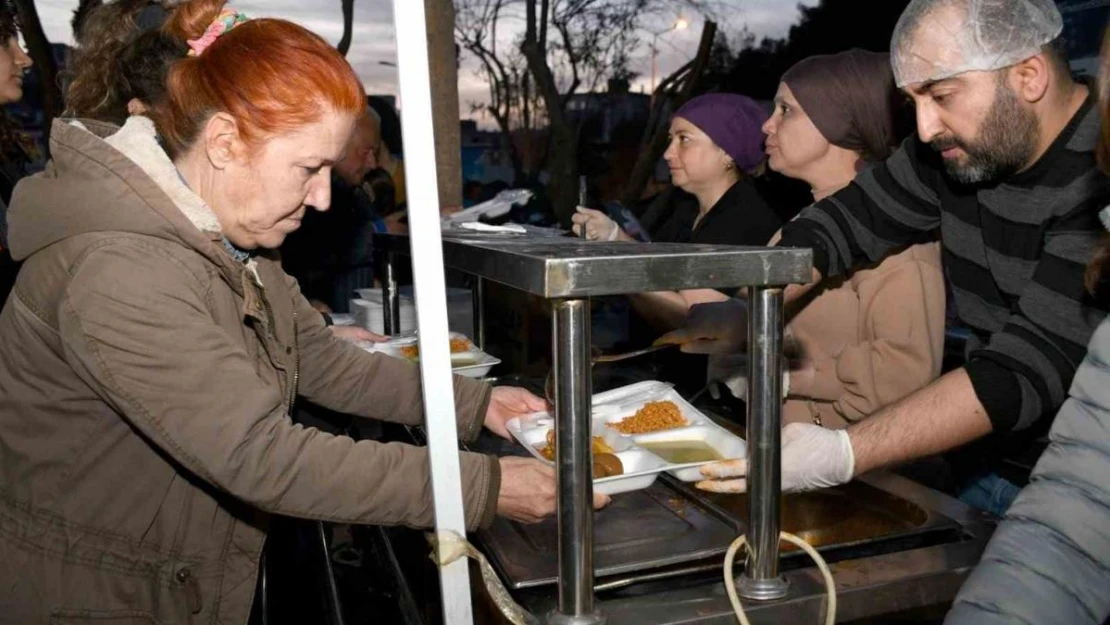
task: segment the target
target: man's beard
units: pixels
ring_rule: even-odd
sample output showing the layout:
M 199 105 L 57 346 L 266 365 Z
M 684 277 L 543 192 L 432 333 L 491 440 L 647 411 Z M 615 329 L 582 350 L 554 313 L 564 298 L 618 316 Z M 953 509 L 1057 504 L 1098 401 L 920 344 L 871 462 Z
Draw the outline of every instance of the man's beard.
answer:
M 1018 171 L 1028 163 L 1035 151 L 1039 130 L 1039 120 L 1033 112 L 1023 107 L 1014 93 L 1000 81 L 990 110 L 982 125 L 978 138 L 972 142 L 949 136 L 937 138 L 930 145 L 939 152 L 954 147 L 960 147 L 967 155 L 961 159 L 943 159 L 947 174 L 961 184 L 976 184 L 999 181 Z

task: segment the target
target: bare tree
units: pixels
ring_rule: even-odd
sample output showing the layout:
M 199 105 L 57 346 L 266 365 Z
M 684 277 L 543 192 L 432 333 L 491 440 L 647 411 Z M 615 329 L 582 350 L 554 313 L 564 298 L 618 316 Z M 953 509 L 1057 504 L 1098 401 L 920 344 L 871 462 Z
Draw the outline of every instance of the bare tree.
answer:
M 517 183 L 524 175 L 524 166 L 519 149 L 512 137 L 515 130 L 531 131 L 537 118 L 531 106 L 527 67 L 515 42 L 508 45 L 503 38 L 518 18 L 519 0 L 456 0 L 455 40 L 480 63 L 480 75 L 489 87 L 489 103 L 471 103 L 472 112 L 481 112 L 493 118 L 501 132 L 502 146 L 510 158 Z
M 354 4 L 354 0 L 341 0 L 342 13 L 343 19 L 343 34 L 337 46 L 338 51 L 345 56 L 348 52 L 352 42 L 353 34 Z
M 547 143 L 544 164 L 551 177 L 549 188 L 556 213 L 564 222 L 570 219 L 577 197 L 577 158 L 580 130 L 567 109 L 573 94 L 596 91 L 607 79 L 626 71 L 628 57 L 641 46 L 640 36 L 647 24 L 673 15 L 681 8 L 704 13 L 715 0 L 455 0 L 459 18 L 455 32 L 461 46 L 478 58 L 491 91 L 487 112 L 496 120 L 503 134 L 547 122 Z M 521 61 L 527 72 L 519 72 Z
M 433 100 L 432 106 L 438 188 L 441 211 L 462 208 L 461 135 L 459 110 L 457 58 L 453 33 L 455 21 L 454 9 L 451 0 L 425 0 L 431 85 Z

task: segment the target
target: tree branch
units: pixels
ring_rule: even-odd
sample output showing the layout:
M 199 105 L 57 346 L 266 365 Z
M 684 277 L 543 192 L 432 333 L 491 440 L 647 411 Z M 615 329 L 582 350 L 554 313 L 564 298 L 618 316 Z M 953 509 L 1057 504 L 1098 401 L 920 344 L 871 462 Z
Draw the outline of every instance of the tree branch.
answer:
M 349 50 L 353 37 L 354 0 L 341 0 L 342 13 L 343 19 L 343 35 L 337 46 L 338 51 L 345 57 Z

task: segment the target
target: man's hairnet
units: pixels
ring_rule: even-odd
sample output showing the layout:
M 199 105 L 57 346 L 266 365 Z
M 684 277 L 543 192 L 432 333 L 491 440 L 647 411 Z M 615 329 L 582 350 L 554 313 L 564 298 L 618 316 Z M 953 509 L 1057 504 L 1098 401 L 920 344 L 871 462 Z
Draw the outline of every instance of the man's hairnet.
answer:
M 894 30 L 891 45 L 891 60 L 897 86 L 947 78 L 968 71 L 992 71 L 1020 62 L 1040 52 L 1042 47 L 1056 38 L 1062 30 L 1062 18 L 1053 0 L 912 0 L 901 16 Z

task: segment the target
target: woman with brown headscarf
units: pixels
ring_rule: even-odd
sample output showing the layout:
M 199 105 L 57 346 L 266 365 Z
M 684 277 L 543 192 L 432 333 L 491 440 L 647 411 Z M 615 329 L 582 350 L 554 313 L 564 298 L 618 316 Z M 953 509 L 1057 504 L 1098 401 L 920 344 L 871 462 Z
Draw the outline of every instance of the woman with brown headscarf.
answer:
M 801 361 L 789 371 L 783 422 L 803 421 L 840 429 L 915 391 L 939 375 L 943 351 L 945 292 L 938 244 L 930 243 L 911 247 L 799 301 L 788 313 L 796 313 L 786 329 L 800 349 Z M 776 94 L 774 115 L 764 124 L 769 168 L 808 183 L 817 201 L 848 185 L 869 163 L 884 160 L 893 152 L 901 136 L 898 99 L 887 54 L 854 50 L 804 59 L 784 74 Z M 734 374 L 727 383 L 735 395 L 746 396 L 746 381 Z M 710 375 L 722 379 L 730 364 L 718 358 Z

